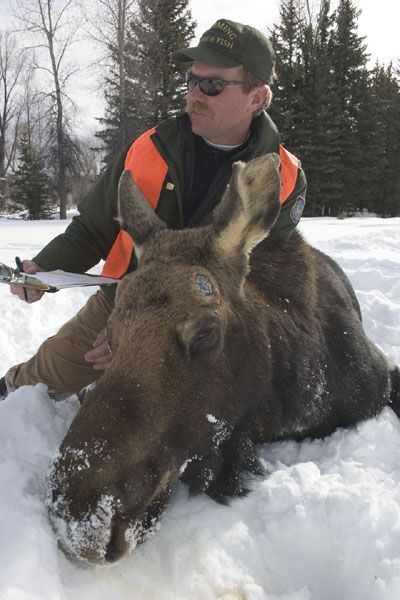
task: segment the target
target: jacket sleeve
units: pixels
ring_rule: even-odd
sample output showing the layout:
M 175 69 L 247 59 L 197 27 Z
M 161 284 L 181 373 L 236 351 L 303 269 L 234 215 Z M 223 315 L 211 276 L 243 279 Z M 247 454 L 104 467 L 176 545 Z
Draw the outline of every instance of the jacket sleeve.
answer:
M 46 270 L 62 269 L 71 272 L 83 273 L 98 263 L 101 259 L 105 259 L 119 231 L 120 227 L 115 218 L 117 213 L 117 200 L 118 182 L 124 167 L 126 154 L 131 144 L 117 155 L 114 161 L 98 179 L 91 190 L 84 197 L 78 207 L 80 214 L 73 219 L 64 232 L 47 244 L 32 260 Z
M 269 240 L 272 242 L 285 242 L 290 236 L 300 220 L 305 201 L 307 185 L 305 174 L 301 167 L 299 167 L 295 188 L 282 205 L 279 216 L 269 235 Z

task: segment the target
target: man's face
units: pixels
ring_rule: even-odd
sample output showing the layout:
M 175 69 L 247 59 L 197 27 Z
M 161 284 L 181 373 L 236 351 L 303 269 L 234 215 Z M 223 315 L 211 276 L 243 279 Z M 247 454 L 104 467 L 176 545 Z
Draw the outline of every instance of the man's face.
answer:
M 260 105 L 263 99 L 264 87 L 255 88 L 248 93 L 244 93 L 241 85 L 227 85 L 218 96 L 208 96 L 201 91 L 197 83 L 192 92 L 188 91 L 186 97 L 187 104 L 186 109 L 190 117 L 193 133 L 199 135 L 216 144 L 235 145 L 242 143 L 246 138 L 252 118 L 252 114 Z M 200 77 L 217 77 L 221 79 L 243 81 L 243 68 L 240 66 L 232 68 L 221 68 L 208 66 L 195 61 L 191 68 L 193 74 Z

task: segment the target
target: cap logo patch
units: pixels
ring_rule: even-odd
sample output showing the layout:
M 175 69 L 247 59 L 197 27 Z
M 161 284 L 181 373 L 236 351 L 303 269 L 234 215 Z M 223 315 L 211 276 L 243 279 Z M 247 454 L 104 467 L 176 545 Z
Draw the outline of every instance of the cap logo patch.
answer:
M 227 35 L 229 39 L 233 41 L 235 39 L 236 39 L 237 35 L 229 25 L 223 21 L 217 21 L 213 27 L 213 28 L 218 29 L 222 31 Z
M 221 37 L 215 34 L 207 35 L 203 35 L 200 40 L 200 43 L 204 43 L 215 44 L 222 46 L 231 50 L 233 50 L 233 43 L 237 37 L 237 35 L 233 29 L 224 21 L 218 21 L 212 26 L 211 30 L 219 30 L 227 36 L 225 37 Z
M 212 36 L 203 36 L 200 41 L 202 43 L 213 43 L 226 47 L 230 49 L 233 49 L 233 42 L 229 42 L 229 41 L 223 38 Z

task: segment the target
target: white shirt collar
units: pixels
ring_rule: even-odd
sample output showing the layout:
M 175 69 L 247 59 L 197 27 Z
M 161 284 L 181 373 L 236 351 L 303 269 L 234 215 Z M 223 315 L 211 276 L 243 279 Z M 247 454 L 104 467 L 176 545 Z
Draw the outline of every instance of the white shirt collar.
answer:
M 239 147 L 249 138 L 250 134 L 250 129 L 245 139 L 242 143 L 235 145 L 228 145 L 216 144 L 210 141 L 203 137 L 203 140 L 210 146 L 217 149 L 224 151 L 229 151 Z

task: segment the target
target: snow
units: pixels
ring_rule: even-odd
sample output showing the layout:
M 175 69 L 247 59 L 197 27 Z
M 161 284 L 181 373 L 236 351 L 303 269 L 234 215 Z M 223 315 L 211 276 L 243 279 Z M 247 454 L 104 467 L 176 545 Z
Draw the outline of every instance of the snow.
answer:
M 45 505 L 45 477 L 50 462 L 79 405 L 75 395 L 57 404 L 50 400 L 44 385 L 20 388 L 0 404 L 0 600 L 72 600 L 92 597 L 98 600 L 152 599 L 163 600 L 399 600 L 400 596 L 400 422 L 388 407 L 377 417 L 348 430 L 339 430 L 324 440 L 282 443 L 259 448 L 259 455 L 270 475 L 250 479 L 251 493 L 222 507 L 204 495 L 188 499 L 185 486 L 178 483 L 159 530 L 120 564 L 106 568 L 84 568 L 69 561 L 59 549 L 48 520 Z M 400 364 L 400 219 L 363 218 L 340 220 L 327 218 L 305 219 L 299 225 L 309 241 L 335 258 L 346 271 L 357 291 L 367 333 L 394 363 Z M 40 343 L 81 307 L 91 290 L 64 290 L 30 306 L 9 295 L 7 286 L 0 286 L 0 375 L 14 364 L 30 357 Z M 0 219 L 0 261 L 13 265 L 15 254 L 28 259 L 67 225 L 64 221 L 28 222 Z

